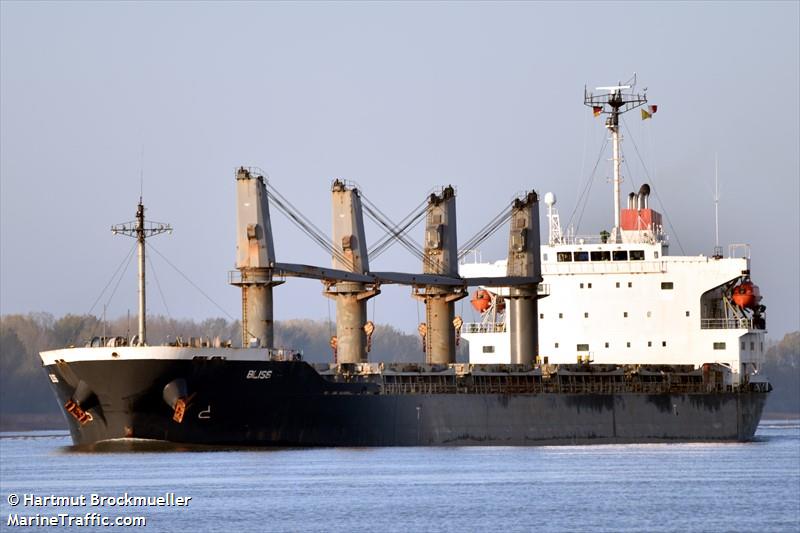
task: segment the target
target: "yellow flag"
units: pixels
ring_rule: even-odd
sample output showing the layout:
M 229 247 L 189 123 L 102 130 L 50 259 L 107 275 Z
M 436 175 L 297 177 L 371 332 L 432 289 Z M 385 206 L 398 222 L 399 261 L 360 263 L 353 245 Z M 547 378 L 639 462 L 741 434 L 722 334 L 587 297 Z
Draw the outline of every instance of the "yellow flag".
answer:
M 650 119 L 652 116 L 653 115 L 644 109 L 641 109 L 641 116 L 642 120 Z

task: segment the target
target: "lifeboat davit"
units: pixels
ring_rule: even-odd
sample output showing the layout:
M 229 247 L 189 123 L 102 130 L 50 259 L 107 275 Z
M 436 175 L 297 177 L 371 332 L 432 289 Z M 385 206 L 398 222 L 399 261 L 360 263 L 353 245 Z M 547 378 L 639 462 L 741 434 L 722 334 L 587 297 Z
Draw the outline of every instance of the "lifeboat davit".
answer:
M 732 299 L 735 304 L 741 308 L 757 309 L 762 299 L 758 286 L 754 284 L 751 281 L 747 280 L 734 287 L 733 292 Z

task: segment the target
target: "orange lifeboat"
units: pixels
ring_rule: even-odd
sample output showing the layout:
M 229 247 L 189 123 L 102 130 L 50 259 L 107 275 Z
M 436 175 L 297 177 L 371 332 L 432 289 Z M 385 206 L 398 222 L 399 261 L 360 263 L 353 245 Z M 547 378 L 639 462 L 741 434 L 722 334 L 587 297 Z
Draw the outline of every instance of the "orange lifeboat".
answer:
M 758 286 L 754 284 L 749 280 L 745 280 L 734 288 L 733 291 L 732 299 L 735 304 L 741 308 L 745 308 L 754 309 L 758 308 L 761 298 L 760 292 Z
M 478 289 L 474 294 L 471 303 L 474 309 L 479 312 L 482 313 L 486 312 L 491 306 L 492 302 L 491 294 L 488 290 Z

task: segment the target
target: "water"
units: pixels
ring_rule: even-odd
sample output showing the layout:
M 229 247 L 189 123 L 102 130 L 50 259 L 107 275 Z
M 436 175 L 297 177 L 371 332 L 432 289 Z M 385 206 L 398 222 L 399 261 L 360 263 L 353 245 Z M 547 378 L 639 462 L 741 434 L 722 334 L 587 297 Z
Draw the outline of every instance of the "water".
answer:
M 475 531 L 800 531 L 800 424 L 794 422 L 761 424 L 755 442 L 510 448 L 506 447 L 251 450 L 155 451 L 90 453 L 71 451 L 69 436 L 60 432 L 0 433 L 0 516 L 3 530 L 28 529 L 8 527 L 9 514 L 54 516 L 61 512 L 82 517 L 94 511 L 112 519 L 118 516 L 145 516 L 147 527 L 130 529 L 152 532 L 165 531 Z M 9 494 L 122 496 L 126 493 L 137 496 L 158 496 L 168 492 L 192 497 L 187 507 L 13 507 L 8 504 Z M 96 527 L 74 527 L 83 531 L 104 530 Z

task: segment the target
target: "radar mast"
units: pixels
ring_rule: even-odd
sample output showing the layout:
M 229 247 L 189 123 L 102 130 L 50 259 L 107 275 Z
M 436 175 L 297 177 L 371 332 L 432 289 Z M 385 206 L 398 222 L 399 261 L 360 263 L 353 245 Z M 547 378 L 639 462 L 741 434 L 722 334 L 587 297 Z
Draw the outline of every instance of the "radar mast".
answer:
M 620 144 L 622 137 L 619 131 L 619 115 L 641 106 L 647 103 L 646 88 L 640 93 L 633 92 L 636 84 L 636 73 L 633 78 L 623 85 L 620 81 L 617 86 L 599 87 L 594 89 L 603 93 L 595 95 L 585 88 L 584 95 L 584 105 L 591 107 L 595 116 L 603 114 L 607 115 L 605 126 L 611 133 L 612 145 L 614 212 L 614 226 L 608 242 L 621 243 L 620 232 L 620 184 L 622 180 L 621 171 L 622 156 L 620 149 Z

